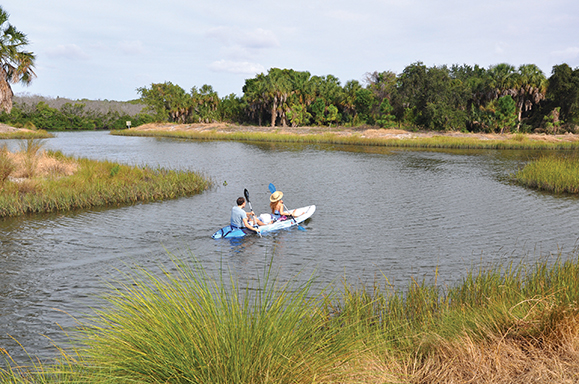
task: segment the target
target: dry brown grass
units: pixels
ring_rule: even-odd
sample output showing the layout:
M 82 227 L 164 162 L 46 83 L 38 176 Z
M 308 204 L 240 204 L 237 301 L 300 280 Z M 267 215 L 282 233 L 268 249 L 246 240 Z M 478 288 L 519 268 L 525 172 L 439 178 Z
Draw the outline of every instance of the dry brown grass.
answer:
M 420 384 L 489 383 L 497 384 L 534 383 L 579 383 L 579 317 L 574 316 L 559 320 L 556 327 L 547 334 L 535 338 L 497 335 L 491 336 L 485 341 L 475 341 L 466 335 L 452 342 L 441 340 L 432 355 L 424 361 L 412 375 L 410 382 Z
M 49 178 L 50 177 L 55 178 L 65 176 L 69 176 L 75 173 L 78 168 L 78 164 L 72 160 L 64 159 L 58 159 L 49 155 L 45 151 L 41 151 L 31 158 L 24 152 L 7 152 L 6 155 L 14 165 L 14 169 L 10 175 L 11 179 L 25 179 L 33 177 Z

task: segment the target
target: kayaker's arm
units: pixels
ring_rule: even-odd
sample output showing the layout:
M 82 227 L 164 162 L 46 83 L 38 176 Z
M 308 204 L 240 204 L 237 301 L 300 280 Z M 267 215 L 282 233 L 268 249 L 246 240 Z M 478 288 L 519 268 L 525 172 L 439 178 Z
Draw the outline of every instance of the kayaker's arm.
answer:
M 245 228 L 246 228 L 253 231 L 257 232 L 259 231 L 258 227 L 255 227 L 250 224 L 247 218 L 244 218 L 243 221 Z
M 247 217 L 243 219 L 243 220 L 245 227 L 256 232 L 259 232 L 259 225 L 265 225 L 264 223 L 259 220 L 253 211 L 249 212 L 247 212 Z M 256 225 L 255 226 L 249 223 L 249 222 L 248 218 L 252 216 L 254 216 Z

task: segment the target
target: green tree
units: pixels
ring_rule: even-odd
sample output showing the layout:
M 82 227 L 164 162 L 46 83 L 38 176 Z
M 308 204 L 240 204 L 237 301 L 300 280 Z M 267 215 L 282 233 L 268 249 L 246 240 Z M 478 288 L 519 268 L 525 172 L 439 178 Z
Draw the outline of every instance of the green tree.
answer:
M 521 65 L 518 69 L 518 74 L 516 86 L 517 90 L 515 97 L 517 112 L 517 125 L 516 129 L 519 130 L 520 124 L 523 119 L 523 113 L 529 113 L 533 108 L 538 107 L 541 101 L 545 99 L 547 87 L 547 79 L 542 71 L 535 64 L 527 64 L 525 65 Z
M 350 80 L 344 85 L 343 92 L 342 103 L 344 114 L 343 118 L 349 123 L 353 123 L 356 119 L 356 104 L 355 102 L 356 98 L 356 94 L 359 90 L 363 89 L 361 84 L 356 80 Z
M 573 69 L 566 64 L 561 64 L 553 67 L 551 75 L 548 80 L 547 94 L 548 110 L 551 111 L 555 108 L 560 107 L 560 118 L 566 122 L 570 123 L 579 124 L 579 68 Z
M 374 102 L 374 98 L 373 94 L 369 89 L 362 88 L 357 90 L 355 94 L 354 107 L 355 105 L 356 115 L 354 120 L 354 124 L 361 124 L 368 123 L 370 119 L 370 113 L 372 109 Z
M 0 108 L 10 113 L 12 106 L 13 93 L 10 84 L 22 83 L 28 86 L 35 74 L 33 70 L 35 58 L 34 54 L 23 49 L 29 44 L 26 35 L 16 29 L 15 27 L 8 23 L 9 15 L 0 5 Z
M 450 69 L 445 66 L 427 68 L 420 62 L 407 66 L 399 78 L 399 87 L 400 99 L 396 102 L 402 104 L 403 108 L 397 111 L 398 119 L 404 118 L 410 123 L 426 129 L 443 130 L 466 130 L 467 114 L 467 102 L 469 94 L 468 88 L 460 78 L 452 78 Z M 403 116 L 399 115 L 403 112 Z
M 287 112 L 287 116 L 290 122 L 292 127 L 302 126 L 307 124 L 312 115 L 307 111 L 306 105 L 298 103 L 299 104 L 292 104 Z
M 379 116 L 376 122 L 380 127 L 387 128 L 391 127 L 396 126 L 395 117 L 393 114 L 394 109 L 390 103 L 388 98 L 384 98 L 380 105 L 379 112 Z
M 220 101 L 217 92 L 214 91 L 212 86 L 205 84 L 198 90 L 195 86 L 191 90 L 191 110 L 188 115 L 191 122 L 202 122 L 207 123 L 214 122 L 219 120 L 219 114 L 218 110 Z
M 327 109 L 328 111 L 326 119 L 330 126 L 332 126 L 332 124 L 336 124 L 340 119 L 339 112 L 338 108 L 332 104 L 330 105 L 329 105 Z
M 268 108 L 269 99 L 267 93 L 267 77 L 262 73 L 251 79 L 246 79 L 243 88 L 243 95 L 242 99 L 246 107 L 248 117 L 252 120 L 257 121 L 259 126 L 261 126 Z
M 187 94 L 182 88 L 169 82 L 152 84 L 150 88 L 143 87 L 136 90 L 141 96 L 141 102 L 148 106 L 156 115 L 159 120 L 167 120 L 171 122 L 175 122 L 182 123 L 186 121 L 191 111 L 191 95 Z
M 501 135 L 507 128 L 509 130 L 515 127 L 517 120 L 517 106 L 515 100 L 509 95 L 500 97 L 497 101 L 497 108 L 495 113 L 496 117 L 497 123 L 501 130 L 500 131 Z
M 324 99 L 320 97 L 318 97 L 315 101 L 315 102 L 310 105 L 311 115 L 315 125 L 320 126 L 324 125 L 325 121 L 326 105 Z
M 244 104 L 241 98 L 237 97 L 233 92 L 227 96 L 223 97 L 220 102 L 218 108 L 219 117 L 221 121 L 243 123 L 243 118 Z

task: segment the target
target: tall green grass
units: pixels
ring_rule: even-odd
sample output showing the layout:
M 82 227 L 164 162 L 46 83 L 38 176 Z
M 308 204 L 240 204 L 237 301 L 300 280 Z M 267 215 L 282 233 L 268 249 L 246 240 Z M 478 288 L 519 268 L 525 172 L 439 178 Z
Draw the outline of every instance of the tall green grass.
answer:
M 576 156 L 572 157 L 563 157 L 545 156 L 541 158 L 530 162 L 521 170 L 514 175 L 515 180 L 521 184 L 530 187 L 557 193 L 571 193 L 575 194 L 579 193 L 579 160 Z
M 52 151 L 51 156 L 67 161 L 75 161 L 78 165 L 78 171 L 71 176 L 34 178 L 14 182 L 6 181 L 0 191 L 0 217 L 15 216 L 30 213 L 65 211 L 82 208 L 87 208 L 175 198 L 199 193 L 209 188 L 212 182 L 197 172 L 124 165 L 108 161 L 98 161 L 86 159 L 73 159 Z
M 174 259 L 174 265 L 157 273 L 138 268 L 122 281 L 111 284 L 110 294 L 105 297 L 107 305 L 79 327 L 77 348 L 72 352 L 64 352 L 56 364 L 33 364 L 29 367 L 9 367 L 0 371 L 0 379 L 17 383 L 72 382 L 95 383 L 209 383 L 419 382 L 414 375 L 429 358 L 439 352 L 441 343 L 450 343 L 465 336 L 480 343 L 495 340 L 555 350 L 565 335 L 568 320 L 579 318 L 579 258 L 575 254 L 572 259 L 540 260 L 531 265 L 483 268 L 470 272 L 455 286 L 441 287 L 412 280 L 406 290 L 393 290 L 386 279 L 371 286 L 349 284 L 345 280 L 341 287 L 318 289 L 313 278 L 302 284 L 293 283 L 281 284 L 268 271 L 256 286 L 241 288 L 234 278 L 210 276 L 197 262 L 190 263 Z
M 579 148 L 579 142 L 548 142 L 528 139 L 522 135 L 517 135 L 510 139 L 485 140 L 471 137 L 451 137 L 439 135 L 426 138 L 376 138 L 364 137 L 359 134 L 345 136 L 334 133 L 327 133 L 300 135 L 296 134 L 275 132 L 230 132 L 204 131 L 200 132 L 188 131 L 159 131 L 122 130 L 110 132 L 114 135 L 133 136 L 168 137 L 186 139 L 236 141 L 293 143 L 347 145 L 376 146 L 403 148 L 459 149 L 498 149 L 543 150 L 567 150 Z

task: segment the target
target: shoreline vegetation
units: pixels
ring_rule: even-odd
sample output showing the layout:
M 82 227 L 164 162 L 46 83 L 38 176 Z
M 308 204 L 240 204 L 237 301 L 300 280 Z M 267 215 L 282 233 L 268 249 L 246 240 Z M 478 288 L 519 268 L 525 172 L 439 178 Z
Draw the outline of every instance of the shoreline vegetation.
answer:
M 0 123 L 0 139 L 41 139 L 50 138 L 54 136 L 46 131 L 41 129 L 37 130 L 35 129 L 17 128 L 4 124 Z
M 579 375 L 579 354 L 576 347 L 579 342 L 579 258 L 576 250 L 565 261 L 562 254 L 541 259 L 530 265 L 481 267 L 471 270 L 457 285 L 441 287 L 412 279 L 405 290 L 392 290 L 386 277 L 368 286 L 351 284 L 347 281 L 318 289 L 313 276 L 304 283 L 294 281 L 281 284 L 269 269 L 253 282 L 258 285 L 242 288 L 232 275 L 211 276 L 193 257 L 172 258 L 171 268 L 149 271 L 137 266 L 124 279 L 110 284 L 110 293 L 104 298 L 106 305 L 92 316 L 78 320 L 78 329 L 67 331 L 72 340 L 72 350 L 55 346 L 61 356 L 54 361 L 43 362 L 31 356 L 29 366 L 17 364 L 4 349 L 5 365 L 0 370 L 0 379 L 13 383 L 112 383 L 139 382 L 143 383 L 194 382 L 229 383 L 455 383 L 459 382 L 512 383 L 573 383 Z
M 177 171 L 160 168 L 139 167 L 120 164 L 108 161 L 98 161 L 82 158 L 65 157 L 60 151 L 46 151 L 42 149 L 43 140 L 28 139 L 21 142 L 21 150 L 16 152 L 9 151 L 6 146 L 0 147 L 0 218 L 35 213 L 43 213 L 115 205 L 175 198 L 200 193 L 209 188 L 212 182 L 200 174 L 190 171 Z
M 242 126 L 228 123 L 186 124 L 162 123 L 152 123 L 129 129 L 111 131 L 112 135 L 131 136 L 161 137 L 202 140 L 212 140 L 320 144 L 378 146 L 400 148 L 493 149 L 509 149 L 564 150 L 579 149 L 579 135 L 572 134 L 556 135 L 534 134 L 495 134 L 419 131 L 410 131 L 399 129 L 377 129 L 373 127 L 346 128 L 342 127 L 284 127 Z

